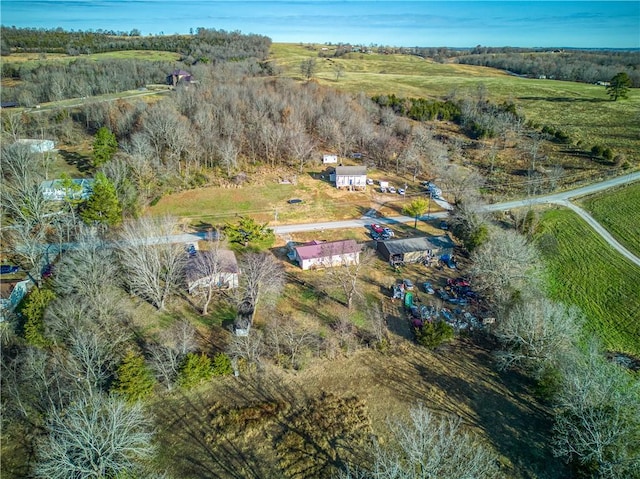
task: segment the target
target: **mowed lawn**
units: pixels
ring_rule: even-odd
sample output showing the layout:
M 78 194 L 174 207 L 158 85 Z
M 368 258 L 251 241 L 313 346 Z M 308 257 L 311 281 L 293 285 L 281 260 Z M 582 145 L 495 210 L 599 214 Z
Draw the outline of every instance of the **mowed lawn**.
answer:
M 608 192 L 588 198 L 582 202 L 582 206 L 622 244 L 636 255 L 640 257 L 640 183 L 635 183 L 612 192 Z
M 351 53 L 339 58 L 319 58 L 318 54 L 323 46 L 319 45 L 312 49 L 296 44 L 276 44 L 271 49 L 272 60 L 282 68 L 284 75 L 301 80 L 300 64 L 306 59 L 315 58 L 317 66 L 314 80 L 322 84 L 353 93 L 363 92 L 368 96 L 393 93 L 401 97 L 422 97 L 434 99 L 441 99 L 448 95 L 460 96 L 474 95 L 480 84 L 485 85 L 487 98 L 496 102 L 513 101 L 528 120 L 562 130 L 569 135 L 573 143 L 578 143 L 587 150 L 596 144 L 611 148 L 615 154 L 622 154 L 633 163 L 639 159 L 640 139 L 637 126 L 640 121 L 640 89 L 631 89 L 628 100 L 609 101 L 605 87 L 591 84 L 551 80 L 519 78 L 496 69 L 451 63 L 441 64 L 415 56 Z M 344 69 L 342 78 L 337 78 L 338 66 Z
M 640 356 L 640 268 L 632 264 L 612 248 L 583 221 L 570 210 L 551 210 L 544 214 L 537 237 L 547 268 L 550 291 L 553 298 L 580 307 L 587 319 L 586 331 L 599 337 L 608 350 L 625 352 Z

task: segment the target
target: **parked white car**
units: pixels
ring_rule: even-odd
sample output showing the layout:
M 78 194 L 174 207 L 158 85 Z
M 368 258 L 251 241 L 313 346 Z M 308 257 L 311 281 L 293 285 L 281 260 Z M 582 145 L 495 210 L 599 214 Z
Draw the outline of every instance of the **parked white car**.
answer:
M 394 194 L 396 193 L 396 191 L 395 187 L 391 186 L 388 188 L 388 192 Z

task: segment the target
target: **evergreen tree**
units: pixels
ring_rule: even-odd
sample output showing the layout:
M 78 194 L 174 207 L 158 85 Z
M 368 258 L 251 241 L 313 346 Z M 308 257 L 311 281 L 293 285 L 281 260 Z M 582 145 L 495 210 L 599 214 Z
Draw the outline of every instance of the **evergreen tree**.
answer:
M 260 241 L 269 242 L 274 239 L 274 234 L 272 229 L 267 228 L 267 223 L 261 224 L 257 222 L 252 218 L 248 217 L 241 217 L 237 223 L 227 223 L 224 228 L 224 231 L 229 241 L 242 244 L 247 247 L 250 242 Z
M 212 368 L 213 368 L 213 374 L 217 376 L 231 375 L 233 372 L 233 368 L 232 363 L 230 358 L 227 354 L 220 352 L 214 356 Z
M 20 311 L 25 319 L 24 332 L 24 336 L 27 342 L 32 345 L 42 347 L 46 346 L 50 343 L 45 336 L 44 323 L 43 319 L 45 310 L 47 306 L 55 297 L 55 293 L 48 289 L 36 288 L 27 296 L 21 306 Z
M 92 194 L 86 202 L 81 214 L 82 219 L 88 224 L 97 223 L 113 226 L 120 224 L 122 220 L 122 209 L 118 199 L 115 187 L 111 181 L 102 173 L 98 173 L 95 178 Z
M 105 127 L 101 127 L 96 134 L 93 145 L 93 160 L 94 166 L 99 167 L 111 160 L 118 148 L 117 140 L 115 134 Z
M 183 365 L 179 374 L 178 383 L 183 387 L 187 389 L 193 388 L 201 383 L 210 379 L 213 375 L 213 370 L 210 358 L 205 354 L 188 353 L 185 358 Z
M 630 78 L 626 72 L 620 72 L 615 75 L 610 81 L 607 87 L 607 92 L 611 99 L 615 101 L 619 98 L 626 99 L 630 88 L 632 83 Z
M 117 371 L 117 382 L 115 391 L 125 396 L 128 401 L 133 402 L 143 399 L 151 393 L 155 383 L 155 379 L 152 373 L 145 363 L 144 358 L 139 354 L 133 351 L 129 351 L 123 360 Z

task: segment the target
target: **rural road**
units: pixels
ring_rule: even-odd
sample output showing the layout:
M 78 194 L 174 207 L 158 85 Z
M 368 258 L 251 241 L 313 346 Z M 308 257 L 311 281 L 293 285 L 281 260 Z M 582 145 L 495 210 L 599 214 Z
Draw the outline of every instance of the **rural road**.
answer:
M 525 199 L 493 204 L 484 206 L 485 211 L 503 211 L 515 208 L 545 204 L 557 204 L 569 208 L 574 211 L 590 225 L 610 245 L 635 264 L 640 267 L 640 259 L 619 243 L 609 232 L 584 210 L 573 204 L 570 200 L 618 186 L 625 185 L 640 180 L 640 171 L 614 178 L 569 191 Z M 350 220 L 282 225 L 272 227 L 276 235 L 285 235 L 293 233 L 317 231 L 321 232 L 329 230 L 364 227 L 374 222 L 381 224 L 390 225 L 413 222 L 415 218 L 406 216 L 396 216 L 392 217 L 365 217 Z M 208 232 L 197 232 L 154 238 L 150 243 L 189 243 L 207 239 Z M 60 250 L 71 249 L 78 246 L 73 244 L 53 245 L 46 245 L 47 251 L 56 252 Z M 448 211 L 442 211 L 418 218 L 422 221 L 448 217 Z M 446 208 L 447 204 L 441 201 L 440 206 Z

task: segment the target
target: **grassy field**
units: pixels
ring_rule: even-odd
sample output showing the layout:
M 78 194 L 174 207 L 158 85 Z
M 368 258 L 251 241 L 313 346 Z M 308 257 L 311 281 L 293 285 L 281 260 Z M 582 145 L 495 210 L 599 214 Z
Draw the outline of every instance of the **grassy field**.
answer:
M 580 307 L 587 318 L 586 330 L 600 338 L 607 349 L 640 355 L 640 269 L 625 259 L 614 250 L 584 222 L 569 210 L 550 210 L 544 214 L 537 237 L 547 268 L 549 288 L 553 298 Z
M 385 179 L 396 185 L 409 183 L 408 195 L 380 194 L 373 185 L 364 192 L 338 191 L 328 180 L 327 175 L 319 169 L 314 172 L 289 176 L 294 183 L 279 183 L 282 178 L 272 171 L 257 171 L 250 175 L 254 180 L 250 184 L 240 188 L 212 186 L 163 196 L 157 204 L 149 208 L 149 212 L 154 215 L 169 214 L 180 217 L 194 225 L 220 224 L 239 215 L 249 215 L 260 221 L 269 222 L 271 226 L 280 224 L 313 222 L 350 219 L 363 216 L 368 210 L 373 209 L 383 216 L 393 216 L 401 214 L 403 206 L 411 201 L 410 194 L 421 192 L 419 185 L 411 183 L 410 179 L 392 174 L 385 174 L 371 169 L 368 176 L 374 179 Z M 304 201 L 299 204 L 288 204 L 287 199 L 298 198 Z M 434 201 L 431 206 L 431 212 L 440 211 Z
M 636 183 L 612 192 L 608 192 L 582 200 L 582 205 L 595 218 L 622 244 L 636 255 L 640 257 L 640 183 Z
M 17 63 L 29 67 L 33 67 L 49 61 L 54 62 L 69 62 L 80 59 L 91 60 L 96 61 L 104 59 L 130 59 L 152 61 L 177 61 L 180 56 L 178 53 L 166 51 L 140 50 L 127 50 L 123 51 L 117 51 L 73 56 L 60 53 L 48 53 L 44 54 L 36 53 L 13 53 L 7 57 L 3 57 L 3 63 Z
M 317 58 L 317 71 L 315 78 L 318 82 L 349 92 L 364 92 L 368 95 L 394 93 L 399 96 L 439 99 L 453 93 L 460 95 L 474 93 L 480 84 L 485 84 L 488 98 L 497 102 L 513 100 L 528 120 L 563 130 L 570 136 L 574 143 L 581 142 L 587 149 L 596 144 L 600 144 L 637 161 L 640 148 L 640 134 L 637 126 L 640 122 L 640 89 L 630 91 L 629 99 L 615 102 L 609 101 L 605 88 L 597 85 L 560 81 L 519 78 L 491 68 L 452 64 L 439 64 L 413 56 L 353 53 L 341 58 L 322 59 L 318 57 L 319 45 L 313 49 L 297 44 L 274 44 L 272 48 L 272 60 L 282 67 L 285 75 L 300 79 L 300 63 L 307 58 Z M 344 67 L 344 78 L 336 79 L 336 65 Z

